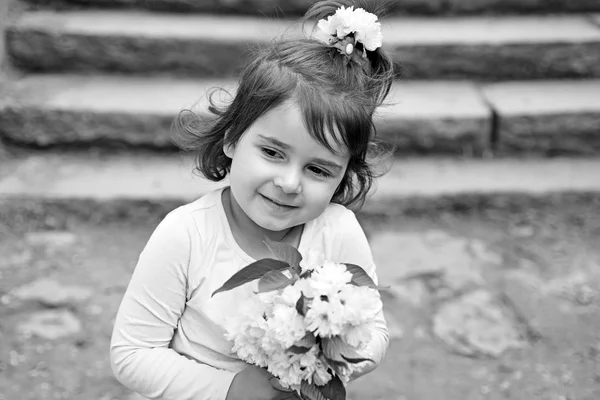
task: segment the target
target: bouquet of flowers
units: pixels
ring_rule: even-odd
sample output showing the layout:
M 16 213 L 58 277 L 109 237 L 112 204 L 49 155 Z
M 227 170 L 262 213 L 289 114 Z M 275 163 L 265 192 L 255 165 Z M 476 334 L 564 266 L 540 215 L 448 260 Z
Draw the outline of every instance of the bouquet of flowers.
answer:
M 265 241 L 276 258 L 267 258 L 256 261 L 236 273 L 212 294 L 229 290 L 258 279 L 258 291 L 246 302 L 240 305 L 239 314 L 228 319 L 226 324 L 227 338 L 234 343 L 233 349 L 243 361 L 265 368 L 278 379 L 282 386 L 297 391 L 304 400 L 346 400 L 345 385 L 354 371 L 360 368 L 361 363 L 370 362 L 367 346 L 371 338 L 371 329 L 377 314 L 382 308 L 377 286 L 361 267 L 348 263 L 317 262 L 314 254 L 301 264 L 302 256 L 293 246 L 269 241 Z

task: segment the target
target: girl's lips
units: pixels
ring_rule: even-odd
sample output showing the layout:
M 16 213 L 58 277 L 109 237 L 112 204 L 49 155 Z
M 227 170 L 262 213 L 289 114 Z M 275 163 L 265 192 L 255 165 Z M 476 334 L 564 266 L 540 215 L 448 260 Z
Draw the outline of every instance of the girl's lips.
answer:
M 295 206 L 282 203 L 276 200 L 274 200 L 266 196 L 262 195 L 261 195 L 264 199 L 276 206 L 279 207 L 289 209 L 298 208 Z

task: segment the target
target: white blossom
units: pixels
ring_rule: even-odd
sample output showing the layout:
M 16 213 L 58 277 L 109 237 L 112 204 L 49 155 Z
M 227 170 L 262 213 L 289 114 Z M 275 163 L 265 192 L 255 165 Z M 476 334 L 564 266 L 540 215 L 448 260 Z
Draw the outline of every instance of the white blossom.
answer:
M 366 50 L 373 51 L 382 46 L 383 35 L 381 31 L 381 24 L 377 20 L 377 16 L 371 13 L 366 12 L 364 9 L 360 8 L 354 11 L 353 30 L 355 33 L 355 37 L 356 41 L 362 43 Z
M 366 287 L 362 287 L 351 285 L 345 285 L 337 295 L 343 305 L 344 318 L 347 323 L 354 325 L 370 322 L 379 311 L 381 311 L 383 306 L 378 292 L 374 289 Z
M 316 268 L 307 280 L 306 285 L 307 285 L 305 295 L 308 297 L 332 296 L 348 284 L 352 278 L 352 274 L 348 272 L 345 265 L 326 261 L 320 266 Z
M 336 13 L 324 19 L 319 20 L 317 25 L 320 30 L 328 36 L 341 40 L 350 34 L 354 34 L 355 41 L 362 43 L 366 50 L 373 51 L 382 46 L 382 42 L 383 36 L 381 30 L 381 25 L 377 20 L 377 16 L 368 12 L 361 8 L 354 10 L 354 7 L 342 7 L 336 9 Z M 319 35 L 319 39 L 323 40 L 323 36 Z

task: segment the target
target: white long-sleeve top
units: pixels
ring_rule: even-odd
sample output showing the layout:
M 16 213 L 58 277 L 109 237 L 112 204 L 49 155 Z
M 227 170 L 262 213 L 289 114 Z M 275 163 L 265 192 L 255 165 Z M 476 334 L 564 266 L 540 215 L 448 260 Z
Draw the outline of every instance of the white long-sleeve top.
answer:
M 169 213 L 154 231 L 141 254 L 117 314 L 110 347 L 111 363 L 114 374 L 123 385 L 145 397 L 178 400 L 224 400 L 235 374 L 248 366 L 231 351 L 232 343 L 225 338 L 224 319 L 236 313 L 238 306 L 256 290 L 256 283 L 249 283 L 232 290 L 211 297 L 212 293 L 236 272 L 255 260 L 242 250 L 233 237 L 221 200 L 222 189 L 218 189 L 189 204 L 180 207 Z M 377 283 L 375 267 L 366 237 L 353 212 L 340 205 L 331 204 L 321 216 L 305 225 L 298 249 L 304 256 L 311 249 L 320 252 L 326 260 L 351 263 L 362 266 Z M 369 362 L 355 378 L 375 368 L 382 360 L 388 345 L 388 334 L 383 312 L 380 310 L 369 349 L 375 364 Z

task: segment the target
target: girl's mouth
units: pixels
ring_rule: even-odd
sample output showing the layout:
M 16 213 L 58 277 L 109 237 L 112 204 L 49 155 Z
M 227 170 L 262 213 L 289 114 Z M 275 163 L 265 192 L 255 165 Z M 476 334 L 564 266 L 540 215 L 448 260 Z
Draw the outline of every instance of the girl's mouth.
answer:
M 298 207 L 290 205 L 289 205 L 282 203 L 279 202 L 263 195 L 261 195 L 268 203 L 278 208 L 289 210 L 296 208 Z

